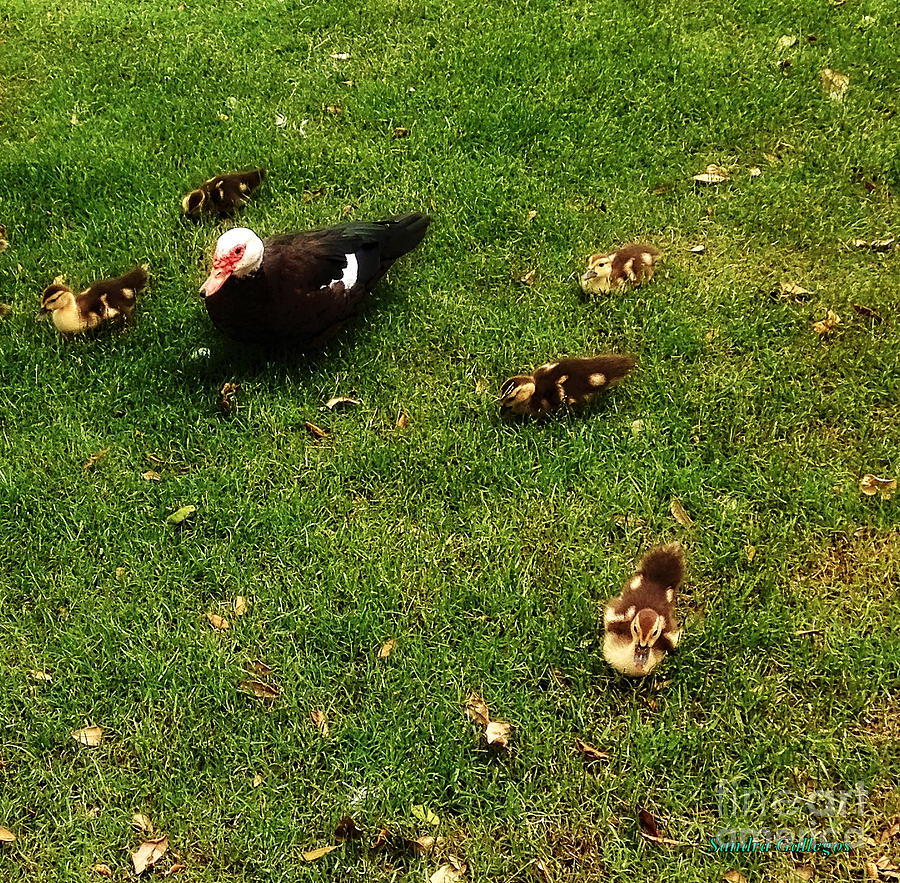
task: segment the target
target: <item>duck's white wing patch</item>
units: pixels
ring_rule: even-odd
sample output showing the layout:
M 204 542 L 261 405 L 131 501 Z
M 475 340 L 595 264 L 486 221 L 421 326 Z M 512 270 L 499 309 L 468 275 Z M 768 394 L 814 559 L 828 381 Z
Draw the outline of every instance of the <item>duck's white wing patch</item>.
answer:
M 340 278 L 332 280 L 330 285 L 334 285 L 338 282 L 342 282 L 347 291 L 356 284 L 358 277 L 358 273 L 359 267 L 357 258 L 355 254 L 351 253 L 345 255 L 347 262 L 346 266 Z

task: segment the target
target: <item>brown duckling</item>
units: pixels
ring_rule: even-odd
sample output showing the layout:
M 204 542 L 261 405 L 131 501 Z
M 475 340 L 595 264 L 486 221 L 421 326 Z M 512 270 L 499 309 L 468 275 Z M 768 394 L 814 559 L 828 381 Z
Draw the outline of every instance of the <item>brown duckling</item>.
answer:
M 208 180 L 184 197 L 182 203 L 183 211 L 187 214 L 196 216 L 204 212 L 221 215 L 229 215 L 244 205 L 261 183 L 265 175 L 264 168 L 218 175 Z
M 652 245 L 641 243 L 632 243 L 609 253 L 596 253 L 589 258 L 587 271 L 580 277 L 580 284 L 583 291 L 588 294 L 606 293 L 615 288 L 621 288 L 629 284 L 637 286 L 652 279 L 660 252 Z
M 618 671 L 633 677 L 645 676 L 655 668 L 667 653 L 675 649 L 681 637 L 681 629 L 674 617 L 675 596 L 684 579 L 684 554 L 679 544 L 658 546 L 644 555 L 636 573 L 626 585 L 620 595 L 609 602 L 604 610 L 604 636 L 603 655 L 607 662 Z
M 591 357 L 567 358 L 540 366 L 530 375 L 519 375 L 507 379 L 500 388 L 501 406 L 517 414 L 525 415 L 538 419 L 546 416 L 564 406 L 577 407 L 585 405 L 598 393 L 620 382 L 635 365 L 635 358 L 629 355 L 606 354 Z
M 0 253 L 4 252 L 9 246 L 9 243 L 6 237 L 6 230 L 4 226 L 0 225 Z
M 50 314 L 56 329 L 66 336 L 83 333 L 116 319 L 130 323 L 136 302 L 137 293 L 146 286 L 148 279 L 147 267 L 137 265 L 120 277 L 104 279 L 94 283 L 78 295 L 58 277 L 42 294 L 41 308 L 36 318 L 39 322 Z

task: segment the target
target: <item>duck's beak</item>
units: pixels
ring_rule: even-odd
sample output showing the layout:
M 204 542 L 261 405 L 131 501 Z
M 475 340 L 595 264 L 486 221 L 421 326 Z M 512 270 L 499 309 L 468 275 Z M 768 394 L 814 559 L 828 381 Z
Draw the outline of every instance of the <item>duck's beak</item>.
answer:
M 212 272 L 200 288 L 200 295 L 204 298 L 208 297 L 216 293 L 224 284 L 231 275 L 231 271 L 224 267 L 217 267 L 214 265 Z

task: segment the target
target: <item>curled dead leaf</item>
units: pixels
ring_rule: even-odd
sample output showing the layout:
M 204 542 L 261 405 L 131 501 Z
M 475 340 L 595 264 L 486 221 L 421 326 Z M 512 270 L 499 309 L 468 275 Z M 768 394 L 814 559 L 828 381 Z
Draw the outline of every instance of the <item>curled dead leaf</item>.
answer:
M 318 729 L 322 737 L 328 737 L 329 733 L 329 726 L 325 712 L 319 709 L 316 709 L 311 712 L 311 718 L 313 722 Z
M 309 203 L 323 196 L 325 192 L 325 186 L 321 186 L 316 189 L 311 191 L 307 190 L 302 195 L 300 200 L 304 203 Z
M 161 837 L 144 841 L 131 856 L 135 874 L 139 875 L 154 865 L 161 859 L 168 849 L 168 837 L 164 835 Z
M 230 624 L 227 619 L 215 613 L 208 611 L 205 615 L 210 624 L 214 629 L 222 631 L 230 629 Z
M 28 671 L 28 675 L 31 680 L 48 683 L 53 681 L 52 675 L 44 671 L 30 669 Z
M 248 608 L 248 603 L 246 597 L 238 595 L 233 599 L 233 609 L 235 617 L 240 617 L 244 615 Z
M 882 316 L 873 309 L 863 304 L 853 303 L 852 305 L 854 310 L 859 314 L 873 319 L 879 323 L 884 321 Z
M 722 879 L 728 883 L 747 883 L 746 877 L 737 870 L 732 869 L 725 872 Z
M 880 877 L 894 879 L 900 879 L 900 869 L 887 855 L 883 855 L 874 862 Z
M 90 457 L 83 465 L 83 472 L 87 472 L 91 469 L 110 452 L 111 448 L 107 447 Z
M 532 210 L 527 213 L 526 220 L 527 222 L 531 222 L 536 218 L 538 214 L 536 210 Z
M 424 835 L 414 839 L 407 839 L 406 844 L 412 852 L 418 855 L 425 855 L 432 851 L 436 843 L 436 838 L 430 835 Z
M 311 422 L 307 421 L 305 423 L 305 427 L 307 431 L 313 438 L 322 439 L 326 437 L 327 435 L 326 431 Z
M 146 833 L 152 833 L 153 829 L 153 825 L 150 819 L 145 814 L 139 813 L 133 813 L 131 820 L 131 825 L 137 830 Z
M 793 870 L 795 875 L 801 880 L 809 882 L 808 881 L 812 880 L 815 875 L 815 869 L 813 865 L 809 863 L 804 863 L 802 864 L 795 865 Z
M 638 816 L 639 825 L 643 833 L 656 838 L 660 836 L 658 825 L 653 815 L 645 809 L 640 809 Z
M 756 166 L 751 166 L 748 170 L 751 177 L 759 177 L 762 173 L 760 168 Z
M 305 862 L 313 862 L 339 848 L 339 844 L 337 845 L 331 845 L 304 852 L 302 856 Z
M 691 253 L 696 255 L 700 255 L 704 253 L 706 249 L 705 245 L 699 244 L 694 246 L 690 249 Z
M 574 743 L 576 750 L 583 756 L 584 760 L 588 762 L 608 759 L 608 753 L 601 751 L 576 737 Z
M 729 180 L 730 175 L 726 168 L 713 164 L 708 164 L 704 172 L 691 177 L 695 182 L 711 185 L 718 184 Z
M 779 50 L 783 50 L 791 48 L 796 45 L 798 41 L 796 36 L 792 35 L 782 35 L 777 42 L 777 47 Z
M 481 696 L 477 693 L 473 692 L 466 701 L 465 712 L 469 720 L 486 727 L 490 724 L 490 719 L 488 707 Z
M 266 676 L 272 673 L 273 669 L 261 660 L 259 659 L 254 660 L 246 666 L 248 670 L 260 675 Z
M 16 841 L 16 836 L 13 832 L 6 828 L 0 825 L 0 843 L 11 843 Z
M 881 239 L 872 241 L 860 239 L 853 240 L 853 246 L 858 249 L 867 249 L 875 251 L 888 251 L 894 246 L 897 241 L 895 237 Z
M 257 698 L 264 700 L 273 700 L 280 696 L 280 690 L 273 686 L 257 680 L 246 680 L 239 683 L 239 688 L 243 691 L 251 694 Z
M 536 269 L 525 272 L 514 272 L 513 277 L 515 281 L 525 285 L 530 286 L 533 284 L 536 277 Z
M 258 787 L 264 782 L 263 776 L 258 773 L 254 775 L 251 784 L 254 789 Z
M 236 396 L 241 387 L 241 383 L 231 382 L 225 382 L 220 390 L 219 405 L 222 412 L 227 415 L 232 413 L 236 404 Z
M 397 429 L 403 429 L 407 427 L 409 420 L 408 415 L 404 412 L 400 412 L 397 419 L 396 424 Z
M 196 507 L 192 505 L 187 505 L 179 508 L 165 519 L 167 523 L 173 525 L 177 525 L 182 523 L 194 513 L 196 512 Z
M 405 138 L 409 136 L 409 129 L 405 127 L 395 127 L 392 133 L 392 138 L 397 139 Z
M 0 302 L 0 319 L 4 319 L 12 313 L 13 309 L 9 304 L 4 303 Z
M 186 865 L 182 863 L 176 863 L 171 866 L 164 876 L 168 877 L 176 874 L 186 869 Z
M 747 559 L 748 563 L 752 563 L 756 556 L 757 551 L 756 547 L 751 545 L 746 547 L 745 552 Z
M 395 639 L 391 638 L 381 646 L 377 653 L 377 658 L 382 659 L 389 657 L 391 653 L 396 647 L 397 643 Z
M 97 747 L 102 741 L 104 731 L 102 727 L 96 726 L 90 726 L 85 728 L 77 729 L 71 733 L 72 738 L 81 744 L 88 747 Z
M 860 480 L 859 485 L 861 492 L 867 496 L 873 496 L 879 493 L 883 499 L 890 499 L 897 489 L 898 483 L 896 478 L 892 479 L 880 478 L 872 474 L 865 474 Z
M 493 721 L 488 724 L 486 731 L 487 745 L 499 748 L 508 748 L 511 729 L 511 724 L 505 722 Z
M 864 866 L 865 870 L 865 875 L 867 879 L 877 880 L 879 876 L 878 869 L 874 862 L 870 861 L 866 861 Z
M 337 396 L 329 399 L 323 407 L 328 410 L 334 410 L 350 406 L 356 406 L 361 404 L 361 400 L 343 396 Z
M 141 478 L 146 481 L 154 481 L 158 482 L 161 481 L 161 475 L 154 470 L 148 470 L 140 474 Z
M 349 839 L 354 840 L 359 839 L 365 834 L 364 830 L 360 828 L 352 816 L 346 814 L 339 822 L 335 830 L 335 839 L 340 842 Z
M 822 335 L 826 335 L 832 332 L 841 322 L 840 317 L 833 310 L 828 309 L 826 315 L 823 319 L 817 321 L 812 324 L 812 330 L 817 334 Z
M 449 863 L 445 863 L 434 872 L 429 879 L 429 883 L 456 883 L 464 878 L 466 867 L 465 863 L 458 865 Z
M 820 77 L 823 90 L 827 93 L 832 100 L 841 101 L 848 90 L 849 86 L 849 77 L 841 73 L 830 68 L 827 68 L 821 71 Z
M 440 819 L 438 815 L 425 806 L 420 804 L 411 806 L 411 814 L 421 823 L 430 827 L 437 827 L 440 823 Z
M 107 878 L 112 878 L 113 873 L 109 866 L 103 863 L 97 863 L 92 866 L 91 869 L 94 873 Z
M 324 109 L 328 112 L 334 115 L 338 115 L 344 112 L 342 106 L 330 105 L 326 105 Z
M 670 505 L 670 512 L 677 522 L 687 529 L 694 525 L 694 520 L 690 517 L 680 501 L 676 498 L 672 498 Z
M 801 301 L 806 299 L 811 296 L 812 292 L 793 282 L 780 281 L 774 293 L 786 300 Z

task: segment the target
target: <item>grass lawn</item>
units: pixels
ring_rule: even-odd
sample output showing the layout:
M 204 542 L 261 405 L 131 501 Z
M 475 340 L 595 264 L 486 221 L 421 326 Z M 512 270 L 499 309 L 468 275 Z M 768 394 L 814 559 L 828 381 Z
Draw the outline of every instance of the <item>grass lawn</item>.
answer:
M 427 880 L 451 853 L 466 860 L 468 881 L 717 881 L 732 867 L 751 881 L 797 881 L 788 855 L 711 855 L 708 838 L 723 829 L 820 828 L 824 820 L 772 807 L 773 794 L 865 788 L 862 813 L 832 807 L 834 828 L 876 837 L 900 811 L 900 501 L 860 494 L 861 475 L 900 476 L 900 254 L 851 247 L 899 233 L 900 132 L 896 5 L 890 0 L 753 2 L 532 0 L 183 0 L 7 0 L 0 16 L 0 216 L 11 246 L 0 258 L 0 378 L 0 823 L 18 838 L 0 848 L 0 881 L 66 881 L 130 877 L 138 811 L 170 840 L 152 878 L 181 863 L 182 881 Z M 435 217 L 422 249 L 398 263 L 361 318 L 319 354 L 267 361 L 220 338 L 197 297 L 215 238 L 231 224 L 182 219 L 179 198 L 214 172 L 261 163 L 270 176 L 238 221 L 263 235 L 420 209 Z M 619 678 L 601 659 L 600 612 L 648 547 L 679 539 L 690 570 L 677 609 L 686 626 L 681 650 L 642 683 Z M 495 394 L 502 379 L 563 354 L 634 352 L 639 365 L 629 380 L 590 410 L 537 425 L 501 420 Z M 33 319 L 42 289 L 59 273 L 81 286 L 143 260 L 153 273 L 133 331 L 69 341 Z M 586 301 L 575 283 L 588 255 L 639 238 L 665 252 L 656 280 L 637 291 Z M 865 861 L 900 856 L 898 839 L 811 861 L 818 880 L 861 879 Z M 494 755 L 462 709 L 473 689 L 514 728 L 509 753 Z M 264 660 L 282 695 L 266 703 L 238 690 L 253 660 Z M 396 836 L 444 838 L 432 855 L 367 845 L 382 827 Z M 311 863 L 301 853 L 335 843 L 335 825 L 350 813 L 367 835 Z M 756 789 L 766 804 L 718 810 L 720 782 L 728 794 Z M 710 162 L 729 167 L 731 180 L 710 188 L 690 180 Z M 642 838 L 638 810 L 650 811 L 673 846 Z M 850 77 L 842 101 L 822 91 L 824 67 Z M 79 746 L 70 732 L 92 724 L 105 728 L 98 748 Z M 318 410 L 331 395 L 358 396 L 363 405 L 333 413 Z M 218 409 L 223 382 L 242 383 L 233 415 Z M 588 765 L 573 747 L 576 736 L 609 755 Z M 831 308 L 842 323 L 826 338 L 811 329 Z M 804 300 L 772 295 L 782 280 L 810 290 Z M 188 503 L 197 511 L 178 529 L 165 516 Z M 684 528 L 669 513 L 676 497 L 694 520 Z M 211 629 L 207 610 L 230 618 L 229 631 Z M 328 715 L 327 738 L 310 719 L 315 709 Z M 321 441 L 305 432 L 307 419 L 329 431 Z M 250 602 L 240 619 L 231 610 L 236 595 Z

